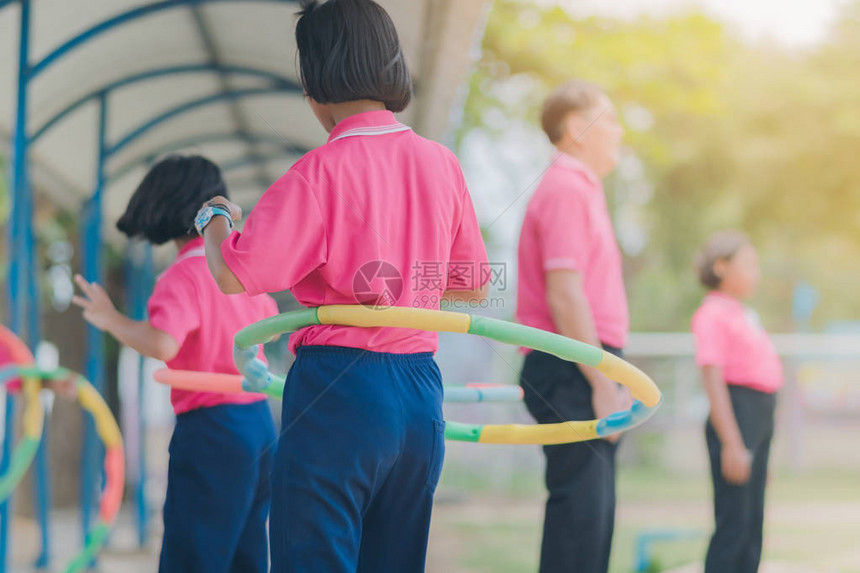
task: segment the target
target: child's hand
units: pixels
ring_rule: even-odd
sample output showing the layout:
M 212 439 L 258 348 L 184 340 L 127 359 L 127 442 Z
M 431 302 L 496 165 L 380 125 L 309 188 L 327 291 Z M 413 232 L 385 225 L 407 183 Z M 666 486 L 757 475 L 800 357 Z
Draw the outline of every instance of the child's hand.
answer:
M 222 196 L 217 196 L 204 203 L 203 207 L 213 204 L 218 204 L 226 206 L 230 213 L 232 221 L 235 222 L 241 221 L 242 217 L 242 209 L 238 206 Z
M 78 391 L 77 386 L 77 375 L 71 372 L 69 372 L 67 376 L 61 379 L 51 380 L 43 382 L 43 386 L 50 389 L 56 394 L 72 401 L 76 400 Z
M 752 457 L 747 449 L 742 445 L 738 446 L 723 447 L 721 457 L 722 474 L 726 481 L 735 485 L 743 485 L 749 480 L 751 468 Z
M 75 275 L 75 282 L 86 297 L 74 296 L 72 302 L 83 309 L 83 315 L 84 319 L 101 330 L 109 330 L 112 323 L 119 315 L 119 314 L 106 292 L 99 284 L 87 282 L 81 275 Z

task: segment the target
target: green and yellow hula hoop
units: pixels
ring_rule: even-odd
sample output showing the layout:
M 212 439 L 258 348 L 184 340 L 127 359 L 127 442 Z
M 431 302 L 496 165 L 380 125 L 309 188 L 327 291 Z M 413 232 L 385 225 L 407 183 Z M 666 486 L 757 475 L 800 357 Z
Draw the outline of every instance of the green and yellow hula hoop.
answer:
M 474 334 L 501 342 L 530 348 L 552 354 L 560 358 L 594 367 L 611 379 L 628 387 L 636 401 L 631 408 L 600 419 L 533 425 L 482 425 L 446 422 L 446 439 L 472 442 L 506 444 L 536 444 L 545 445 L 578 442 L 602 438 L 628 430 L 644 422 L 654 414 L 662 399 L 660 390 L 645 373 L 622 359 L 593 346 L 553 333 L 501 320 L 455 312 L 399 307 L 374 309 L 362 306 L 334 305 L 289 312 L 263 320 L 243 329 L 235 336 L 234 361 L 244 377 L 242 384 L 244 391 L 267 392 L 269 388 L 283 387 L 283 378 L 269 373 L 265 364 L 257 358 L 256 346 L 278 335 L 314 325 L 337 325 L 357 327 L 397 327 L 430 331 Z
M 21 378 L 25 404 L 25 412 L 23 417 L 24 435 L 13 452 L 8 472 L 0 478 L 0 502 L 8 497 L 20 481 L 32 461 L 41 439 L 44 411 L 38 398 L 42 380 L 74 380 L 76 398 L 82 408 L 92 415 L 99 435 L 105 447 L 104 467 L 106 479 L 99 506 L 99 519 L 89 534 L 87 542 L 81 552 L 71 560 L 64 570 L 65 573 L 76 573 L 86 569 L 104 545 L 121 506 L 125 476 L 125 462 L 122 438 L 119 427 L 107 404 L 97 390 L 82 376 L 63 368 L 50 371 L 40 370 L 33 365 L 32 356 L 20 340 L 2 326 L 0 336 L 12 355 L 14 365 L 0 368 L 0 384 L 6 384 L 9 380 Z M 30 363 L 25 364 L 29 356 Z

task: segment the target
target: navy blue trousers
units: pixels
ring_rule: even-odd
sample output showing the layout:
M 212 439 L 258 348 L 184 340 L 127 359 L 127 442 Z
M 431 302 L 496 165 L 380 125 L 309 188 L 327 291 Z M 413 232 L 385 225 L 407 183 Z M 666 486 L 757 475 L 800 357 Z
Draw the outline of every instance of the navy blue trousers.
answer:
M 266 523 L 269 511 L 269 480 L 276 436 L 272 417 L 267 403 L 262 401 L 245 405 L 222 405 L 197 409 L 178 415 L 170 446 L 167 493 L 164 509 L 164 534 L 159 567 L 159 573 L 265 573 L 268 569 L 268 553 Z
M 355 348 L 308 346 L 299 348 L 297 358 L 288 375 L 283 399 L 282 426 L 272 476 L 272 507 L 270 525 L 272 573 L 421 573 L 424 569 L 433 496 L 444 458 L 444 431 L 441 374 L 430 353 L 410 354 L 377 353 Z
M 539 573 L 607 573 L 613 536 L 616 499 L 615 486 L 615 463 L 616 445 L 603 439 L 586 442 L 545 446 L 547 498 Z M 536 421 L 543 424 L 594 418 L 591 387 L 578 365 L 539 351 L 532 351 L 526 357 L 521 375 L 525 404 Z M 620 356 L 621 350 L 605 346 L 605 350 Z

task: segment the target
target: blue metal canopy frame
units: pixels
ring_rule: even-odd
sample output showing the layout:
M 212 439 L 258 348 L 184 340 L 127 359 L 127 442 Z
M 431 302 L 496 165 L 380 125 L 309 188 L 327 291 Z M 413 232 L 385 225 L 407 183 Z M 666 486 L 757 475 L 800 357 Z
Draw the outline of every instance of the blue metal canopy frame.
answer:
M 216 92 L 216 93 L 181 103 L 170 109 L 144 122 L 121 137 L 112 145 L 108 146 L 104 151 L 106 160 L 154 128 L 178 116 L 204 106 L 225 101 L 234 101 L 250 97 L 301 93 L 301 88 L 265 87 L 263 88 L 251 88 Z
M 274 87 L 282 87 L 286 89 L 295 88 L 295 82 L 287 77 L 264 69 L 245 66 L 204 63 L 193 63 L 181 65 L 156 68 L 133 74 L 109 83 L 79 98 L 65 107 L 45 122 L 30 136 L 28 143 L 33 144 L 56 124 L 88 102 L 98 99 L 101 94 L 108 93 L 142 82 L 173 75 L 184 75 L 198 73 L 240 75 L 255 77 L 270 81 Z
M 283 155 L 302 155 L 308 152 L 309 148 L 298 146 L 286 141 L 282 137 L 269 133 L 239 132 L 230 131 L 226 132 L 216 132 L 190 137 L 181 138 L 167 143 L 140 155 L 116 168 L 109 177 L 107 183 L 110 184 L 121 179 L 136 169 L 151 163 L 161 156 L 181 150 L 207 144 L 229 142 L 239 140 L 245 142 L 249 141 L 258 144 L 270 145 L 281 150 Z M 223 172 L 225 166 L 221 165 Z
M 20 6 L 19 41 L 15 121 L 12 145 L 11 182 L 12 207 L 8 229 L 10 252 L 10 262 L 6 293 L 9 302 L 11 327 L 33 349 L 40 340 L 40 301 L 37 276 L 38 258 L 33 222 L 34 202 L 30 187 L 27 159 L 29 145 L 35 142 L 66 117 L 89 102 L 96 101 L 98 106 L 98 162 L 93 195 L 84 203 L 81 226 L 82 272 L 87 279 L 103 282 L 104 256 L 102 245 L 102 201 L 108 183 L 114 179 L 107 175 L 107 160 L 157 126 L 199 107 L 223 101 L 235 102 L 250 96 L 302 93 L 300 89 L 291 79 L 272 72 L 251 67 L 224 65 L 210 53 L 210 62 L 159 68 L 131 75 L 108 84 L 71 103 L 28 136 L 28 108 L 29 82 L 84 44 L 111 30 L 160 12 L 178 8 L 193 8 L 198 25 L 204 25 L 197 10 L 204 4 L 236 2 L 240 0 L 165 0 L 141 5 L 99 22 L 58 46 L 34 64 L 30 65 L 31 0 L 0 0 L 0 10 L 15 2 Z M 224 87 L 218 93 L 182 103 L 142 123 L 110 145 L 107 140 L 107 124 L 109 96 L 113 91 L 155 78 L 190 73 L 216 73 L 221 79 L 230 74 L 254 76 L 271 82 L 268 87 L 231 90 Z M 50 506 L 46 447 L 48 439 L 43 439 L 36 463 L 36 503 L 42 538 L 42 548 L 35 565 L 40 568 L 49 567 L 50 547 L 48 513 Z M 97 488 L 93 474 L 97 457 L 94 429 L 88 418 L 82 463 L 81 490 L 82 519 L 86 539 Z M 103 336 L 98 330 L 88 326 L 86 374 L 100 392 L 105 392 Z M 10 504 L 9 499 L 0 506 L 0 573 L 7 571 Z M 7 468 L 14 432 L 14 403 L 7 398 L 5 409 L 5 431 L 0 472 Z M 246 142 L 262 141 L 268 139 L 241 129 L 217 138 L 222 141 L 234 140 Z M 240 166 L 265 161 L 270 157 L 254 152 L 231 163 Z M 133 315 L 142 316 L 142 294 L 133 295 Z M 158 154 L 157 148 L 127 165 L 140 165 Z M 245 0 L 259 3 L 292 4 L 295 0 Z M 140 541 L 144 541 L 145 516 L 138 515 Z M 283 142 L 282 151 L 300 153 L 306 151 Z M 142 479 L 137 500 L 142 501 Z M 151 262 L 142 269 L 151 274 Z M 200 144 L 208 140 L 201 135 Z

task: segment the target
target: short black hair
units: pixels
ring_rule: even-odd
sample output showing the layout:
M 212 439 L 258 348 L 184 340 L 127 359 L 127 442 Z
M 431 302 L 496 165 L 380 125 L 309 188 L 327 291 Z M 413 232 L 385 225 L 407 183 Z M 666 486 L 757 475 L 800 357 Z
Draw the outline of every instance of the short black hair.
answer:
M 372 0 L 302 0 L 296 29 L 301 81 L 306 95 L 320 104 L 337 103 L 366 99 L 383 102 L 388 110 L 395 112 L 403 111 L 411 101 L 413 85 L 394 24 L 385 10 Z
M 151 168 L 130 199 L 125 212 L 117 222 L 117 228 L 129 237 L 142 237 L 157 246 L 175 239 L 196 235 L 193 225 L 196 214 L 204 202 L 216 196 L 228 197 L 228 192 L 219 167 L 206 158 L 199 156 L 170 155 L 161 160 Z

